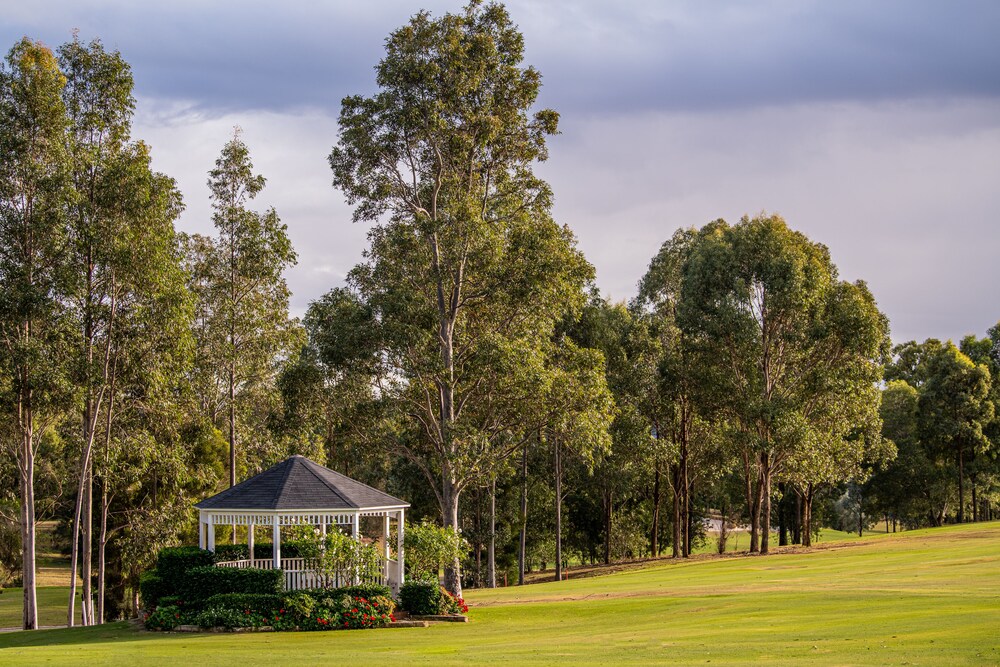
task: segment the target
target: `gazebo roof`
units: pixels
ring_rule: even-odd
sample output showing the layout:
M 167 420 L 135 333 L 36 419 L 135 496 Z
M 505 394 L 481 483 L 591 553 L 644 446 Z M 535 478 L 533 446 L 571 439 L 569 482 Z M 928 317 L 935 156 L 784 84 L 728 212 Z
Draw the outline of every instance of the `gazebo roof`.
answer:
M 401 508 L 410 507 L 408 503 L 316 463 L 300 455 L 294 455 L 253 477 L 196 504 L 198 509 L 209 510 L 360 510 L 375 508 Z

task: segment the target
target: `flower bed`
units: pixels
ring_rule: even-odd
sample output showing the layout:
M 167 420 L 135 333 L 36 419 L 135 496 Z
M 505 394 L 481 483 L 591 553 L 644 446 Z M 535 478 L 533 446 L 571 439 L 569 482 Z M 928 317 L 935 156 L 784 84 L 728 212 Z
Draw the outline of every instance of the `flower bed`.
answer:
M 210 597 L 201 604 L 185 605 L 183 601 L 175 598 L 167 598 L 143 618 L 146 628 L 152 630 L 172 630 L 180 626 L 198 626 L 202 628 L 221 628 L 229 630 L 270 628 L 276 631 L 354 629 L 385 627 L 394 620 L 395 604 L 385 587 L 369 587 L 363 592 L 353 589 L 341 589 L 301 591 L 281 595 L 267 594 L 220 594 Z

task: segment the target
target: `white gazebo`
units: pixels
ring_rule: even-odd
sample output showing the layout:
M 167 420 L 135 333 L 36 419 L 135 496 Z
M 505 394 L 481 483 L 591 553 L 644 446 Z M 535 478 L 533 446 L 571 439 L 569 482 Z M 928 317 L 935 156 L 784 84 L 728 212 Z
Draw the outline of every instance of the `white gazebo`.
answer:
M 404 579 L 403 541 L 404 537 L 404 515 L 408 503 L 318 464 L 300 455 L 288 458 L 263 472 L 197 504 L 199 512 L 199 547 L 215 552 L 215 525 L 247 526 L 248 559 L 216 563 L 223 567 L 282 569 L 285 575 L 285 589 L 292 590 L 328 585 L 338 586 L 357 583 L 380 583 L 389 586 L 396 594 Z M 381 517 L 380 555 L 382 559 L 381 582 L 358 582 L 356 574 L 337 575 L 337 581 L 330 582 L 304 558 L 281 558 L 281 526 L 314 526 L 325 535 L 329 527 L 344 527 L 356 539 L 360 539 L 360 517 Z M 254 559 L 254 527 L 272 526 L 273 558 Z M 390 524 L 394 519 L 397 527 L 396 559 L 391 559 Z

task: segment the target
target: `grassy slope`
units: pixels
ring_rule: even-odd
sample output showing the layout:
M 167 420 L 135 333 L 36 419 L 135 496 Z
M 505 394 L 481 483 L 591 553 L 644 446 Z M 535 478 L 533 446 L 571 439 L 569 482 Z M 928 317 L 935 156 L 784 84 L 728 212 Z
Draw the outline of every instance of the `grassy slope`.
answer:
M 471 624 L 442 624 L 426 629 L 392 629 L 358 632 L 233 635 L 146 634 L 124 623 L 94 628 L 0 635 L 0 664 L 132 664 L 139 660 L 163 665 L 312 664 L 327 660 L 432 664 L 501 661 L 542 664 L 629 661 L 639 663 L 714 664 L 1000 664 L 1000 522 L 868 538 L 806 552 L 792 551 L 767 557 L 744 557 L 655 564 L 645 569 L 555 583 L 468 593 L 473 608 Z

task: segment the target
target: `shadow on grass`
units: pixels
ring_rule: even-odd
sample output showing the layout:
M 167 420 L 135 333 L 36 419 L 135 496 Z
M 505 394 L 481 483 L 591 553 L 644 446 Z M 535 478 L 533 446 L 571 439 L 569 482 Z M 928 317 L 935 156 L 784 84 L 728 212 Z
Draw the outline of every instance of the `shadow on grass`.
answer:
M 171 635 L 149 632 L 140 629 L 131 623 L 124 621 L 88 627 L 66 628 L 0 633 L 0 649 L 53 646 L 69 647 L 75 645 L 92 645 L 108 643 L 130 643 L 161 639 Z

